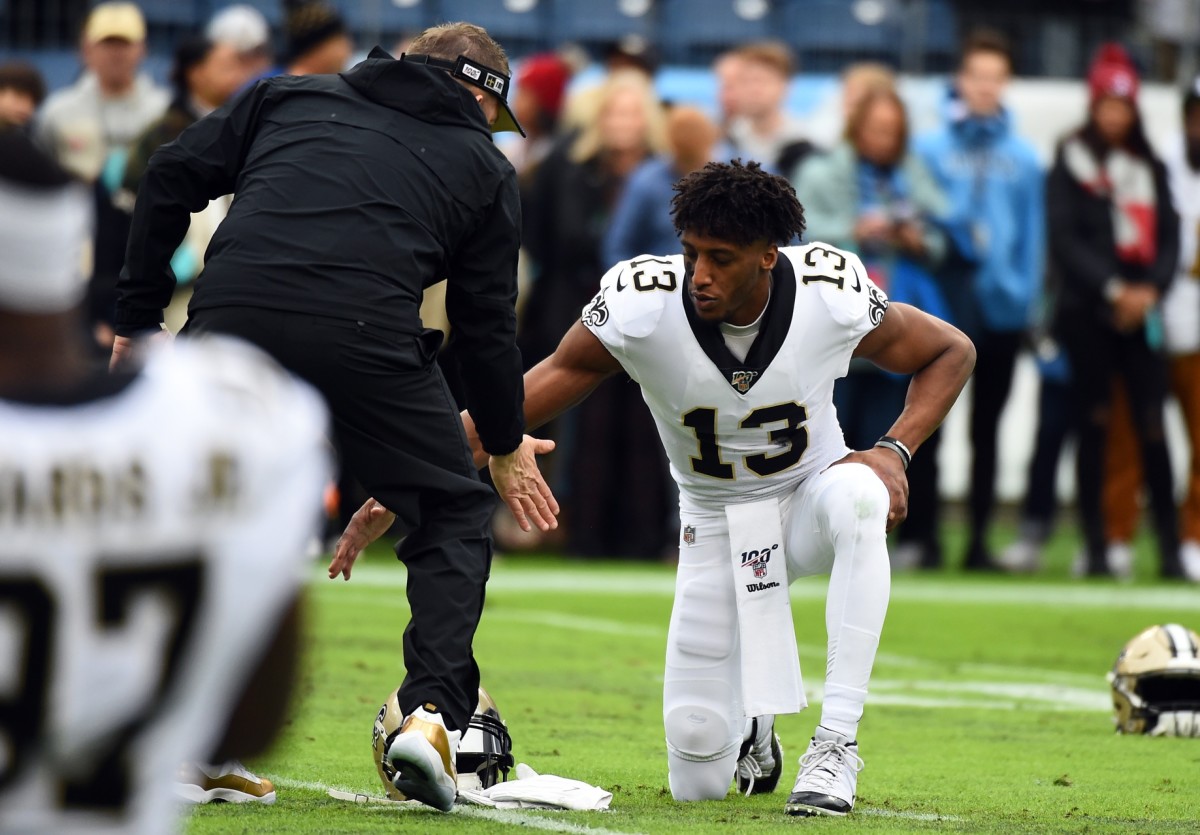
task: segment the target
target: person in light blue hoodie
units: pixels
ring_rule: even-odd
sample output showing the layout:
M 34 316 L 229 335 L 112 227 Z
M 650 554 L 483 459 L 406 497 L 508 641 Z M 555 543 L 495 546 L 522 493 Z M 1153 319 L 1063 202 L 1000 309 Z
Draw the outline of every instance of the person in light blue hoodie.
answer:
M 1016 359 L 1039 296 L 1045 261 L 1044 173 L 1032 146 L 1016 134 L 1001 99 L 1012 70 L 1010 47 L 1002 34 L 979 30 L 965 40 L 960 66 L 946 103 L 947 122 L 939 129 L 918 139 L 916 149 L 948 197 L 955 256 L 944 264 L 942 275 L 956 324 L 972 337 L 979 354 L 974 379 L 970 432 L 973 454 L 969 504 L 971 534 L 964 567 L 969 570 L 989 570 L 995 568 L 986 543 L 995 499 L 998 422 L 1010 393 Z

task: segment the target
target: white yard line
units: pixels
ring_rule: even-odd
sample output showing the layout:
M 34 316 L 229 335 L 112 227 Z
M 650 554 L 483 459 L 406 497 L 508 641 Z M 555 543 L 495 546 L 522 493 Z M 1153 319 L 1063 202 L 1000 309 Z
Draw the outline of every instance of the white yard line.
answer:
M 612 830 L 556 821 L 550 818 L 522 813 L 514 810 L 495 809 L 478 806 L 458 806 L 455 813 L 462 813 L 469 817 L 484 819 L 499 823 L 522 826 L 546 831 L 568 833 L 591 833 L 595 835 L 627 835 Z
M 1108 707 L 1107 690 L 1103 689 L 1102 676 L 1017 665 L 962 663 L 881 652 L 877 656 L 877 668 L 898 667 L 908 669 L 935 670 L 952 666 L 956 675 L 988 675 L 1003 676 L 1007 682 L 1018 681 L 1014 684 L 980 682 L 973 686 L 993 688 L 995 693 L 1018 699 L 1028 698 L 1030 693 L 1040 688 L 1052 688 L 1057 692 L 1091 692 L 1091 686 L 1100 687 L 1090 702 L 1067 697 L 1065 704 L 1082 709 L 1091 709 L 1102 702 Z M 628 623 L 614 619 L 578 616 L 556 611 L 504 608 L 486 611 L 485 621 L 500 621 L 550 627 L 558 629 L 660 641 L 665 640 L 666 628 L 647 624 Z M 407 609 L 407 603 L 401 598 L 353 593 L 348 591 L 342 599 L 355 605 Z M 801 643 L 797 646 L 802 656 L 825 658 L 825 645 Z M 968 685 L 956 684 L 954 679 L 943 679 L 940 684 L 963 691 Z M 929 705 L 929 699 L 913 699 L 911 706 Z M 889 698 L 888 704 L 904 704 Z M 969 706 L 948 704 L 944 706 Z
M 967 819 L 958 816 L 933 813 L 923 813 L 882 809 L 863 808 L 854 810 L 853 815 L 862 815 L 919 821 L 936 822 L 961 822 Z
M 503 621 L 524 623 L 585 632 L 663 640 L 666 636 L 666 629 L 651 625 L 621 622 L 617 620 L 578 616 L 550 611 L 501 609 L 496 611 L 486 611 L 485 618 L 489 621 Z
M 985 709 L 1090 712 L 1107 712 L 1112 709 L 1109 692 L 1101 686 L 1088 689 L 1051 684 L 1024 682 L 998 682 L 943 680 L 905 680 L 873 679 L 870 685 L 868 704 L 922 707 L 957 707 Z M 982 699 L 963 698 L 970 695 L 986 697 Z M 812 694 L 810 698 L 819 699 L 819 694 Z
M 459 804 L 455 806 L 453 814 L 550 832 L 569 833 L 576 835 L 637 835 L 603 828 L 592 827 L 555 820 L 551 817 L 524 813 L 516 810 L 505 810 Z M 434 814 L 430 810 L 415 802 L 405 803 L 383 803 L 384 799 L 358 790 L 328 785 L 324 783 L 266 775 L 280 788 L 302 789 L 327 794 L 332 790 L 355 794 L 364 794 L 380 804 L 364 804 L 364 808 L 372 810 L 395 810 L 401 813 L 408 811 L 420 814 Z M 962 822 L 964 818 L 952 815 L 868 808 L 858 808 L 852 814 L 927 822 Z
M 985 581 L 946 583 L 935 580 L 899 576 L 892 586 L 892 600 L 902 602 L 953 603 L 974 603 L 994 605 L 1046 605 L 1060 608 L 1151 609 L 1170 609 L 1182 611 L 1200 611 L 1200 590 L 1184 587 L 1133 588 L 1055 582 L 1040 584 Z M 599 570 L 586 576 L 580 569 L 531 571 L 525 568 L 508 572 L 500 567 L 487 583 L 491 592 L 577 593 L 591 596 L 630 595 L 671 596 L 674 592 L 674 577 L 664 573 Z M 313 574 L 321 579 L 315 585 L 330 590 L 344 586 L 396 588 L 401 591 L 406 585 L 406 575 L 392 567 L 361 565 L 355 568 L 350 584 L 334 583 L 325 578 L 323 571 Z M 800 601 L 825 600 L 825 584 L 817 579 L 797 581 L 791 588 L 791 599 Z
M 451 814 L 550 832 L 571 833 L 578 835 L 637 835 L 633 833 L 624 833 L 604 828 L 586 826 L 563 821 L 557 821 L 550 817 L 553 813 L 531 814 L 515 810 L 505 810 L 457 804 Z M 368 792 L 316 782 L 267 775 L 278 787 L 309 790 L 327 794 L 331 790 L 374 797 Z M 435 813 L 417 802 L 367 806 L 371 809 L 393 809 L 400 813 L 433 814 Z

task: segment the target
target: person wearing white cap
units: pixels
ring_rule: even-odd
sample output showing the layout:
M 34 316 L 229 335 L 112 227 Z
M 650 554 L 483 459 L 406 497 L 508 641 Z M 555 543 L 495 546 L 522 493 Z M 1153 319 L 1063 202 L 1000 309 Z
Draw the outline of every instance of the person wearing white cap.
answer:
M 271 30 L 265 17 L 257 8 L 244 4 L 227 6 L 214 15 L 207 26 L 206 35 L 212 42 L 231 45 L 237 52 L 246 78 L 260 77 L 272 67 Z
M 81 40 L 81 58 L 86 70 L 76 83 L 55 93 L 48 98 L 37 118 L 37 136 L 64 167 L 84 180 L 94 181 L 102 174 L 112 150 L 125 148 L 153 122 L 162 116 L 169 102 L 169 93 L 137 70 L 145 57 L 146 25 L 140 9 L 130 2 L 105 2 L 95 7 L 85 22 Z
M 129 232 L 129 207 L 120 190 L 128 153 L 136 139 L 166 112 L 170 94 L 137 70 L 145 56 L 146 25 L 140 9 L 130 2 L 107 2 L 97 5 L 86 19 L 81 38 L 81 57 L 86 70 L 76 83 L 49 96 L 34 120 L 34 135 L 65 169 L 86 182 L 95 184 L 97 205 L 93 269 L 88 293 L 87 316 L 99 346 L 111 346 L 115 280 L 124 262 L 124 244 Z

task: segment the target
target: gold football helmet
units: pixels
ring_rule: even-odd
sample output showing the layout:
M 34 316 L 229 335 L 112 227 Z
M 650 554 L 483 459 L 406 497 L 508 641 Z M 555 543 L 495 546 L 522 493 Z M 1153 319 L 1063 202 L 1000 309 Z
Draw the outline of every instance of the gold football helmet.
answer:
M 1169 736 L 1200 737 L 1200 637 L 1196 632 L 1174 623 L 1148 627 L 1125 645 L 1108 677 L 1112 690 L 1114 721 L 1118 733 Z
M 387 756 L 387 752 L 394 738 L 399 732 L 403 723 L 403 713 L 398 704 L 397 690 L 393 690 L 379 710 L 374 723 L 372 736 L 373 758 L 387 797 L 392 800 L 405 801 L 406 796 L 394 787 L 393 781 L 397 773 Z
M 511 739 L 494 701 L 483 688 L 479 688 L 479 699 L 476 711 L 471 717 L 458 746 L 455 762 L 460 788 L 477 790 L 489 788 L 501 780 L 505 780 L 514 763 L 511 751 Z M 406 800 L 405 795 L 394 787 L 393 781 L 397 773 L 387 756 L 391 744 L 403 725 L 404 716 L 397 699 L 397 691 L 393 691 L 379 710 L 375 719 L 372 736 L 373 758 L 387 797 L 393 800 Z

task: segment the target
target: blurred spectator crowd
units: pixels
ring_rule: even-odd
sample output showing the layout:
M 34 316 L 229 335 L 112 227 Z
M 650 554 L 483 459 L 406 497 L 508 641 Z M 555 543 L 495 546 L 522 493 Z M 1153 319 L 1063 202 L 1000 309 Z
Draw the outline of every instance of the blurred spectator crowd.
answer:
M 528 136 L 500 142 L 520 177 L 523 211 L 519 341 L 528 368 L 549 354 L 614 263 L 643 253 L 674 254 L 679 248 L 668 210 L 675 180 L 711 160 L 750 158 L 792 181 L 806 210 L 809 240 L 855 250 L 892 301 L 912 304 L 958 325 L 977 344 L 978 364 L 969 400 L 970 473 L 965 554 L 944 554 L 938 496 L 938 435 L 921 450 L 910 471 L 910 514 L 892 550 L 896 568 L 936 568 L 948 562 L 976 571 L 1036 571 L 1056 518 L 1055 473 L 1068 440 L 1076 445 L 1081 539 L 1076 574 L 1130 576 L 1133 541 L 1146 497 L 1162 577 L 1200 579 L 1200 80 L 1182 95 L 1183 131 L 1152 148 L 1139 115 L 1140 68 L 1121 45 L 1108 42 L 1095 52 L 1085 77 L 1089 102 L 1046 170 L 1005 109 L 1004 92 L 1015 68 L 1011 42 L 995 30 L 974 30 L 957 46 L 936 129 L 915 135 L 891 65 L 864 61 L 842 67 L 837 129 L 817 132 L 785 107 L 790 83 L 799 69 L 788 44 L 768 40 L 748 42 L 719 53 L 710 67 L 718 89 L 716 113 L 656 94 L 657 52 L 644 38 L 614 40 L 593 83 L 578 83 L 589 59 L 579 47 L 529 54 L 515 62 L 513 107 Z M 104 2 L 87 13 L 78 44 L 83 71 L 72 84 L 51 92 L 31 64 L 0 60 L 0 119 L 30 131 L 70 170 L 93 187 L 97 215 L 87 310 L 98 357 L 110 350 L 114 294 L 141 172 L 153 152 L 261 77 L 336 72 L 352 64 L 356 46 L 339 11 L 321 3 L 290 4 L 278 33 L 252 4 L 218 9 L 202 31 L 176 39 L 168 89 L 146 74 L 147 20 L 134 2 Z M 677 540 L 674 488 L 653 425 L 636 384 L 618 377 L 544 431 L 559 442 L 548 472 L 565 511 L 561 528 L 548 539 L 496 521 L 500 547 L 550 549 L 574 555 L 669 559 Z M 1034 356 L 1040 376 L 1038 411 L 1025 417 L 1036 442 L 1016 543 L 992 550 L 1000 424 L 1021 352 Z M 834 391 L 848 446 L 867 449 L 886 431 L 905 401 L 906 379 L 855 364 Z M 179 327 L 210 236 L 229 208 L 228 196 L 197 212 L 172 265 L 180 284 L 168 324 Z M 1188 472 L 1172 473 L 1164 418 L 1168 396 L 1181 405 L 1192 453 Z M 428 327 L 446 327 L 436 286 L 422 309 Z M 440 360 L 453 382 L 456 362 L 453 338 Z M 352 484 L 341 484 L 345 506 L 358 507 Z M 1182 508 L 1174 500 L 1179 480 L 1188 486 Z

